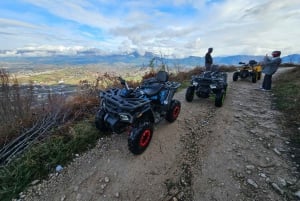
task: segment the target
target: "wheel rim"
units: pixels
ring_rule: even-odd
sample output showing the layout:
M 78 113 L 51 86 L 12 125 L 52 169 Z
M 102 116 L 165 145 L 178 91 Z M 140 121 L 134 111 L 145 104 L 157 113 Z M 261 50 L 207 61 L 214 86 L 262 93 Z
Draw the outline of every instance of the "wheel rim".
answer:
M 148 128 L 147 130 L 145 130 L 141 136 L 139 143 L 140 146 L 143 147 L 147 146 L 149 143 L 151 136 L 151 132 Z
M 180 110 L 180 108 L 181 107 L 177 106 L 173 109 L 173 118 L 177 118 L 179 114 Z

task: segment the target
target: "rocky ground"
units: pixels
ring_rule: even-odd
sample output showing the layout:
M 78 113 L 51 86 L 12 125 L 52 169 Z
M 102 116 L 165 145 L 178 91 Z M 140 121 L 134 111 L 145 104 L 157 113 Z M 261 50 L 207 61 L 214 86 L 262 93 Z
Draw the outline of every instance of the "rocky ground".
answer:
M 254 84 L 247 80 L 243 81 L 232 82 L 229 73 L 229 86 L 224 106 L 220 108 L 215 108 L 213 99 L 200 99 L 196 97 L 193 102 L 189 103 L 184 100 L 185 90 L 176 94 L 175 98 L 181 101 L 182 109 L 178 120 L 171 124 L 164 121 L 157 125 L 150 145 L 142 155 L 134 156 L 127 150 L 127 136 L 114 134 L 100 139 L 96 147 L 88 152 L 78 157 L 68 166 L 58 173 L 54 173 L 45 181 L 35 181 L 28 191 L 21 194 L 21 200 L 90 201 L 174 201 L 178 200 L 187 201 L 213 201 L 254 200 L 261 201 L 300 200 L 300 190 L 299 175 L 296 164 L 292 162 L 293 156 L 290 151 L 289 140 L 283 136 L 285 131 L 280 123 L 281 114 L 273 108 L 271 102 L 273 92 L 264 92 L 257 90 L 262 81 Z

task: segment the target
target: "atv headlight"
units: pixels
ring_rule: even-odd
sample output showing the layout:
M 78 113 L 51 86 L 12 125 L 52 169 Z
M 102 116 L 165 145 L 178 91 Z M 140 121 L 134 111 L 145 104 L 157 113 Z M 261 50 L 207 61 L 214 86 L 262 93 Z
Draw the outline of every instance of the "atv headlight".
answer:
M 121 120 L 124 121 L 129 121 L 130 119 L 131 118 L 127 115 L 125 114 L 121 114 L 119 115 Z
M 198 86 L 198 82 L 193 81 L 192 85 L 194 86 Z
M 211 83 L 210 88 L 213 89 L 217 88 L 217 86 L 212 84 Z

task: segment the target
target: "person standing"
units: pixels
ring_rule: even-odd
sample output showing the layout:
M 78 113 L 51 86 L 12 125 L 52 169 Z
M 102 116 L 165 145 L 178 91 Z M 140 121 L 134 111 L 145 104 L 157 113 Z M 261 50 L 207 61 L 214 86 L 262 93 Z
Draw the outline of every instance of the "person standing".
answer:
M 281 53 L 281 51 L 277 51 L 277 50 L 272 52 L 272 58 L 268 57 L 268 55 L 265 56 L 262 67 L 263 67 L 262 73 L 263 72 L 265 74 L 261 89 L 264 91 L 269 91 L 271 90 L 272 80 L 272 76 L 277 70 L 282 61 L 280 57 Z
M 204 70 L 209 71 L 213 70 L 210 68 L 212 68 L 213 60 L 211 54 L 213 52 L 213 48 L 209 47 L 211 48 L 208 48 L 208 51 L 205 56 L 205 67 L 206 69 Z

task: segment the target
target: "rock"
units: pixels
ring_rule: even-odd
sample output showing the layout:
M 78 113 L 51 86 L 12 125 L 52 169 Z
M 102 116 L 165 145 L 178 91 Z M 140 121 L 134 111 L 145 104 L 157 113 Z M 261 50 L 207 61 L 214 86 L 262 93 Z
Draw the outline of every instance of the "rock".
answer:
M 104 180 L 106 183 L 109 183 L 110 180 L 109 177 L 105 177 Z
M 263 173 L 259 173 L 259 176 L 263 178 L 266 178 L 266 175 Z
M 115 197 L 118 198 L 120 197 L 120 193 L 118 191 L 116 194 L 115 192 Z
M 280 151 L 276 148 L 273 149 L 273 150 L 277 155 L 281 155 Z
M 284 191 L 275 183 L 270 184 L 272 185 L 272 186 L 276 191 L 282 195 L 283 195 Z
M 105 189 L 107 185 L 108 184 L 101 184 L 101 189 Z
M 67 196 L 63 195 L 60 200 L 63 201 L 67 198 L 65 197 Z
M 82 196 L 81 194 L 77 194 L 76 199 L 78 201 L 80 201 Z
M 246 169 L 251 170 L 255 169 L 255 166 L 253 165 L 248 165 L 247 164 Z
M 173 196 L 172 201 L 178 201 L 178 200 L 175 196 L 174 198 Z
M 41 181 L 39 180 L 33 180 L 35 181 L 31 182 L 31 185 L 35 185 Z
M 280 182 L 280 186 L 285 187 L 287 184 L 286 180 L 282 178 L 278 178 L 279 182 Z
M 247 179 L 247 183 L 256 188 L 258 188 L 258 186 L 255 181 L 251 179 Z
M 299 198 L 300 198 L 300 190 L 299 190 L 293 194 L 295 195 L 295 196 Z

